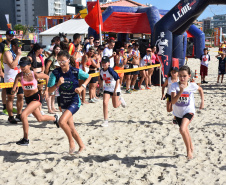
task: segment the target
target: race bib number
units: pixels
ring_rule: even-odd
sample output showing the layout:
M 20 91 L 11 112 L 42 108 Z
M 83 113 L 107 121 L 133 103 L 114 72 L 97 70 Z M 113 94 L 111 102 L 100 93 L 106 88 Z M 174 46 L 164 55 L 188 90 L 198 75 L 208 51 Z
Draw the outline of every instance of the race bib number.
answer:
M 188 92 L 183 92 L 180 97 L 176 103 L 177 106 L 182 107 L 189 106 L 190 102 L 190 93 Z M 177 93 L 179 93 L 178 91 Z
M 26 90 L 30 90 L 33 89 L 33 83 L 27 83 L 29 84 L 25 84 L 24 87 Z

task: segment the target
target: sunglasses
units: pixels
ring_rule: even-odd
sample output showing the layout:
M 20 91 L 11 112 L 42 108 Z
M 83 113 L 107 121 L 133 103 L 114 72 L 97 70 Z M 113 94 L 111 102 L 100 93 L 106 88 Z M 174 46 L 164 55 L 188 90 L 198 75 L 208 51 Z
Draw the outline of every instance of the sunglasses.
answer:
M 124 51 L 124 49 L 121 49 L 119 50 Z
M 88 38 L 91 39 L 95 39 L 93 38 Z
M 99 42 L 94 42 L 97 43 L 101 43 Z
M 70 60 L 68 59 L 65 61 L 58 61 L 59 64 L 64 64 Z

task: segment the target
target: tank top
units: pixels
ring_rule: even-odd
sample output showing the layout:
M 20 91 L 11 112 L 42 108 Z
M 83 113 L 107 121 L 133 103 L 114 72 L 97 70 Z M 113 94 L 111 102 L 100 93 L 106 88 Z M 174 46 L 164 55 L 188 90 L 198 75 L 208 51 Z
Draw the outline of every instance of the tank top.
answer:
M 20 71 L 20 67 L 18 66 L 13 69 L 12 69 L 7 65 L 9 64 L 3 63 L 4 67 L 4 82 L 14 82 L 16 76 Z M 12 50 L 9 50 L 11 53 L 13 57 L 13 61 L 14 59 L 15 61 L 16 55 Z M 19 61 L 18 62 L 19 64 Z
M 37 89 L 37 80 L 35 78 L 34 73 L 35 72 L 31 71 L 33 76 L 33 80 L 31 81 L 25 81 L 23 78 L 23 73 L 21 73 L 21 83 L 23 90 L 33 90 Z
M 170 76 L 168 79 L 168 85 L 167 94 L 171 95 L 171 87 L 172 83 L 175 83 L 173 82 L 172 81 Z M 179 79 L 176 81 L 179 82 Z
M 151 60 L 152 64 L 155 64 L 156 57 L 154 53 L 152 53 Z

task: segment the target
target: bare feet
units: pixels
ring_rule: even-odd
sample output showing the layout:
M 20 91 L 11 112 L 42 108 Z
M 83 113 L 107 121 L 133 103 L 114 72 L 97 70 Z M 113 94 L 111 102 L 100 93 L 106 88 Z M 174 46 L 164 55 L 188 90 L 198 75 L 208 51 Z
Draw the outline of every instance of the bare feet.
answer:
M 59 112 L 59 110 L 55 108 L 53 108 L 51 109 L 55 112 Z
M 89 102 L 85 101 L 83 102 L 81 103 L 83 104 L 89 104 Z
M 81 152 L 85 150 L 85 146 L 81 146 L 83 147 L 80 147 L 78 152 L 80 153 Z
M 55 114 L 55 112 L 51 110 L 49 110 L 48 113 L 51 114 Z
M 191 151 L 187 153 L 187 159 L 189 160 L 193 159 L 193 153 Z

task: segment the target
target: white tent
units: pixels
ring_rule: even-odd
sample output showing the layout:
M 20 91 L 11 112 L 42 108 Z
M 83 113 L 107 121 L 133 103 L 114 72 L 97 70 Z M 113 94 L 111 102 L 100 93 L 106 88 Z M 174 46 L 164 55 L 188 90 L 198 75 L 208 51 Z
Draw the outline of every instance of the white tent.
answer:
M 72 40 L 73 42 L 73 36 L 76 32 L 77 33 L 81 34 L 83 40 L 88 33 L 88 28 L 89 28 L 88 24 L 85 21 L 84 19 L 71 19 L 69 20 L 64 22 L 49 29 L 45 31 L 40 33 L 39 35 L 40 43 L 41 41 L 43 45 L 49 45 L 51 42 L 52 38 L 60 34 L 58 33 L 61 32 L 67 33 L 67 38 Z

